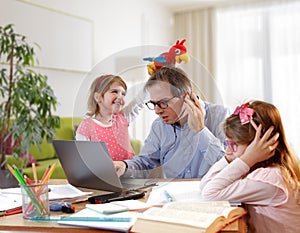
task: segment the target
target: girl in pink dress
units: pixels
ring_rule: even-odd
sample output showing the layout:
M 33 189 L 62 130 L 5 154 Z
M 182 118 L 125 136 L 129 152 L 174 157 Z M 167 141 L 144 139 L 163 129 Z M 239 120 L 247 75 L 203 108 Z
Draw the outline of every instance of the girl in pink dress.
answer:
M 76 132 L 76 140 L 104 141 L 106 144 L 113 160 L 120 160 L 131 159 L 134 154 L 134 152 L 130 142 L 128 131 L 129 123 L 136 117 L 143 106 L 143 99 L 137 98 L 127 106 L 124 108 L 125 102 L 124 98 L 127 91 L 127 85 L 121 77 L 113 75 L 103 75 L 94 80 L 90 88 L 90 92 L 88 100 L 88 109 L 87 118 L 81 122 Z
M 214 164 L 202 180 L 200 187 L 203 198 L 207 200 L 226 200 L 243 203 L 249 214 L 248 223 L 248 232 L 271 233 L 299 232 L 300 226 L 300 168 L 296 157 L 293 153 L 288 145 L 279 112 L 274 105 L 261 101 L 255 101 L 250 104 L 247 103 L 237 107 L 234 113 L 224 121 L 224 129 L 228 144 L 224 158 Z

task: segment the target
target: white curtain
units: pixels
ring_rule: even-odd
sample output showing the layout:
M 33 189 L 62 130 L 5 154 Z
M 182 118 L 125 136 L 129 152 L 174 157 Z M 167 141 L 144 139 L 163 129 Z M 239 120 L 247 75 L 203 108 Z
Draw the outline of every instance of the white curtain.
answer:
M 213 9 L 203 9 L 205 10 L 200 10 L 188 12 L 180 12 L 175 14 L 175 38 L 180 39 L 186 39 L 186 45 L 188 52 L 192 59 L 188 64 L 180 65 L 186 71 L 193 82 L 195 91 L 204 99 L 211 102 L 217 102 L 221 101 L 220 94 L 216 85 L 214 72 L 215 68 L 214 45 L 215 32 L 214 27 L 215 13 Z
M 214 75 L 217 88 L 209 92 L 216 92 L 210 95 L 214 101 L 219 101 L 216 97 L 219 93 L 224 104 L 232 108 L 248 100 L 259 99 L 273 103 L 280 110 L 288 139 L 296 153 L 300 158 L 300 142 L 298 134 L 300 130 L 300 91 L 300 1 L 258 1 L 254 4 L 243 4 L 226 6 L 209 10 L 211 19 L 207 22 L 195 17 L 191 19 L 192 15 L 203 14 L 204 10 L 181 13 L 175 16 L 175 32 L 179 31 L 181 37 L 188 36 L 190 32 L 203 31 L 203 34 L 196 34 L 196 38 L 192 37 L 190 50 L 191 54 L 195 54 L 204 61 Z M 198 55 L 204 53 L 209 62 Z M 206 87 L 209 83 L 200 85 Z M 205 30 L 197 28 L 203 26 Z M 202 38 L 206 38 L 204 43 Z
M 300 96 L 299 92 L 300 84 L 300 1 L 274 1 L 271 3 L 267 3 L 256 5 L 252 5 L 223 8 L 218 10 L 216 16 L 216 20 L 218 36 L 216 42 L 216 74 L 218 86 L 220 87 L 224 103 L 229 106 L 233 107 L 246 101 L 254 99 L 260 99 L 273 103 L 280 111 L 286 131 L 289 142 L 300 158 L 300 142 L 298 134 L 300 131 Z

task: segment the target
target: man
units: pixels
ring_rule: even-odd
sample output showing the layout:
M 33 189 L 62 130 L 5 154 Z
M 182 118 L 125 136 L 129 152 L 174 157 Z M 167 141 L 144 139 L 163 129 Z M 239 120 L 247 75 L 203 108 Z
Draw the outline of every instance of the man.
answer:
M 210 104 L 197 99 L 197 97 L 192 91 L 191 83 L 188 77 L 181 69 L 173 67 L 162 67 L 151 75 L 145 86 L 146 91 L 150 93 L 150 100 L 146 104 L 149 109 L 154 110 L 159 117 L 153 122 L 151 130 L 145 142 L 140 155 L 134 156 L 132 160 L 114 161 L 115 168 L 119 176 L 123 175 L 126 170 L 126 176 L 138 178 L 146 178 L 152 170 L 161 166 L 165 178 L 199 178 L 203 177 L 212 165 L 224 156 L 225 137 L 221 127 L 223 120 L 229 115 L 229 111 L 222 106 Z

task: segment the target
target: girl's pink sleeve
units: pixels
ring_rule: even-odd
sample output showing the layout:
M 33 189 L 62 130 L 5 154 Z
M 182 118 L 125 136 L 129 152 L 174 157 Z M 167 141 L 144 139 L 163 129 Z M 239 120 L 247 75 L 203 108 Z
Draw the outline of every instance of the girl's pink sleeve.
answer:
M 275 205 L 281 201 L 284 195 L 282 195 L 283 191 L 278 186 L 265 182 L 251 179 L 247 177 L 249 170 L 248 165 L 238 158 L 232 161 L 229 165 L 225 158 L 223 158 L 215 164 L 203 178 L 200 186 L 202 198 L 208 200 L 226 200 L 245 203 L 250 204 L 270 204 L 272 201 Z

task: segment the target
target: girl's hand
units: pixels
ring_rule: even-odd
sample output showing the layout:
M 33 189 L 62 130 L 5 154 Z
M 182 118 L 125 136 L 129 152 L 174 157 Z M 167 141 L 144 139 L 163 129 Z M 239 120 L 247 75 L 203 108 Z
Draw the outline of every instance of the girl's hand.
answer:
M 230 150 L 228 146 L 227 145 L 225 152 L 225 159 L 226 159 L 228 163 L 230 163 L 238 157 L 236 156 L 235 156 L 231 150 L 231 148 Z
M 201 131 L 204 127 L 204 113 L 199 101 L 194 93 L 189 94 L 188 92 L 185 98 L 186 108 L 188 115 L 188 124 L 190 129 L 195 133 L 197 133 Z M 191 99 L 192 96 L 193 100 Z
M 262 127 L 260 124 L 257 130 L 256 129 L 256 134 L 254 139 L 246 149 L 244 153 L 240 158 L 245 162 L 247 163 L 249 167 L 251 167 L 255 164 L 262 161 L 266 160 L 273 156 L 278 145 L 279 141 L 278 142 L 279 133 L 276 133 L 273 137 L 268 140 L 274 128 L 273 126 L 268 129 L 265 134 L 261 137 L 261 133 Z

